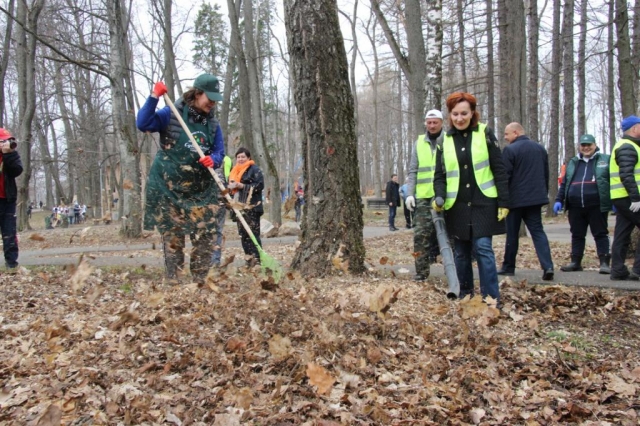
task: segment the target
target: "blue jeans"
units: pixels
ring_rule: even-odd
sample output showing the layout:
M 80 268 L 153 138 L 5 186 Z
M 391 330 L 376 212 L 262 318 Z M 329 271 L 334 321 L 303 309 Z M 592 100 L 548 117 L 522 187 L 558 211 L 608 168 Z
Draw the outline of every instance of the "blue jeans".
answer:
M 544 230 L 541 217 L 541 210 L 542 206 L 531 206 L 529 207 L 515 208 L 510 211 L 506 219 L 507 233 L 503 269 L 510 272 L 515 271 L 517 253 L 519 248 L 519 234 L 521 222 L 524 221 L 532 239 L 538 259 L 543 270 L 553 269 L 553 264 L 548 239 Z
M 397 206 L 389 206 L 389 228 L 395 228 L 395 224 L 394 226 L 395 221 Z
M 455 262 L 458 278 L 460 282 L 460 291 L 459 298 L 462 299 L 467 295 L 474 296 L 474 285 L 472 263 L 472 250 L 478 265 L 480 286 L 482 297 L 490 296 L 498 301 L 500 296 L 495 256 L 492 247 L 492 237 L 481 237 L 472 239 L 471 241 L 455 240 Z
M 217 225 L 215 235 L 214 248 L 212 256 L 212 265 L 216 266 L 220 265 L 221 261 L 221 251 L 223 239 L 223 231 L 226 215 L 226 208 L 220 204 L 220 208 L 216 215 Z

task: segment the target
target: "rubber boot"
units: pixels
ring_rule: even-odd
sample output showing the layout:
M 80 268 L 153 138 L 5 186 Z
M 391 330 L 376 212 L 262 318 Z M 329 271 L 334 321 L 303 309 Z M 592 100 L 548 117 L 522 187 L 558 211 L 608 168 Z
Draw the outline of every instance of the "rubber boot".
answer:
M 581 265 L 582 257 L 583 256 L 571 256 L 571 262 L 568 264 L 561 267 L 560 269 L 565 272 L 580 271 L 584 270 L 583 269 Z
M 599 255 L 600 262 L 600 266 L 599 273 L 602 274 L 610 274 L 611 272 L 610 266 L 611 256 L 610 254 L 606 254 L 604 255 Z

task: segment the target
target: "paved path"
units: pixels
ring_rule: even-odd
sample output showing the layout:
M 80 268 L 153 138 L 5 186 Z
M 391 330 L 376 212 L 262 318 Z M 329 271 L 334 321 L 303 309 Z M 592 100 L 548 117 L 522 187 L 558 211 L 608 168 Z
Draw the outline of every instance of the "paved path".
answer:
M 90 262 L 97 266 L 138 266 L 143 265 L 162 267 L 162 258 L 158 253 L 152 254 L 153 247 L 152 243 L 139 243 L 135 244 L 89 247 L 71 247 L 55 248 L 20 252 L 20 264 L 25 265 L 62 265 L 76 262 L 79 254 L 84 253 L 98 255 Z M 516 276 L 511 278 L 516 282 L 525 279 L 532 284 L 562 284 L 578 286 L 589 286 L 604 287 L 627 290 L 640 290 L 640 283 L 628 281 L 611 281 L 608 275 L 599 275 L 597 270 L 567 273 L 560 271 L 557 264 L 554 282 L 542 281 L 542 270 L 516 270 Z M 568 222 L 544 225 L 550 241 L 565 242 L 571 242 Z M 411 278 L 415 270 L 413 265 L 397 265 L 391 266 L 371 265 L 370 267 L 385 270 L 393 270 L 397 276 Z M 373 238 L 391 234 L 387 227 L 366 226 L 363 233 L 365 238 Z M 263 238 L 264 246 L 294 243 L 298 237 Z M 432 265 L 431 276 L 444 278 L 444 268 L 440 265 Z M 240 240 L 226 241 L 227 246 L 234 247 L 240 247 Z M 587 244 L 594 245 L 593 240 L 589 234 L 587 238 Z M 615 224 L 615 218 L 610 218 L 610 225 Z M 412 232 L 403 228 L 400 232 Z M 149 255 L 145 255 L 144 251 L 149 251 Z

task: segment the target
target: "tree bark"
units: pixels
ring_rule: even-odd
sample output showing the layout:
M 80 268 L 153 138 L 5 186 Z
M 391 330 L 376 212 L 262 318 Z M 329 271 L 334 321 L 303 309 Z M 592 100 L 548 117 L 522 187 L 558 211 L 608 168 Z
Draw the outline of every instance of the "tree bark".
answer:
M 586 124 L 586 107 L 585 103 L 586 95 L 586 46 L 587 18 L 588 0 L 582 0 L 580 4 L 580 28 L 578 52 L 577 73 L 577 86 L 578 90 L 577 101 L 577 123 L 578 137 L 587 133 Z
M 562 32 L 563 44 L 563 81 L 564 103 L 563 113 L 564 147 L 564 157 L 566 162 L 576 155 L 575 145 L 575 126 L 574 121 L 575 117 L 574 112 L 575 97 L 574 60 L 573 24 L 574 16 L 574 0 L 565 0 L 563 12 L 563 28 Z
M 559 167 L 558 163 L 559 149 L 559 136 L 560 80 L 560 76 L 562 64 L 560 28 L 561 7 L 560 0 L 553 0 L 552 46 L 552 57 L 550 113 L 549 115 L 550 125 L 550 130 L 548 152 L 550 176 L 549 195 L 550 203 L 553 203 L 557 194 L 558 187 L 557 182 Z M 551 206 L 547 210 L 547 216 L 551 217 L 553 213 Z
M 488 126 L 494 129 L 496 124 L 495 121 L 496 112 L 495 105 L 495 82 L 494 59 L 493 21 L 493 0 L 486 0 L 486 19 L 487 41 L 487 120 Z
M 456 12 L 458 23 L 458 43 L 457 52 L 460 65 L 460 80 L 457 85 L 461 91 L 468 92 L 467 82 L 466 59 L 464 47 L 465 45 L 465 31 L 464 8 L 464 4 L 463 0 L 456 0 Z
M 614 42 L 614 31 L 613 24 L 615 17 L 615 6 L 613 1 L 609 2 L 608 12 L 609 22 L 612 24 L 607 26 L 607 45 L 609 54 L 607 56 L 607 100 L 609 141 L 609 152 L 611 152 L 617 141 L 616 132 L 615 78 L 615 69 L 613 52 L 615 47 Z
M 529 70 L 528 87 L 528 106 L 529 124 L 527 132 L 531 139 L 538 141 L 540 137 L 539 124 L 539 91 L 538 87 L 539 79 L 538 65 L 539 59 L 538 47 L 539 39 L 539 19 L 537 5 L 537 0 L 529 0 L 528 19 Z M 487 0 L 489 4 L 492 0 Z
M 348 65 L 338 18 L 336 0 L 290 0 L 285 2 L 285 21 L 292 68 L 295 82 L 295 98 L 302 134 L 305 184 L 306 218 L 303 224 L 302 241 L 295 254 L 292 267 L 301 271 L 304 276 L 322 276 L 331 273 L 334 266 L 347 266 L 352 273 L 364 272 L 363 222 L 357 162 L 357 140 L 355 132 L 354 106 L 349 84 Z M 336 256 L 337 260 L 332 263 L 331 258 Z
M 0 62 L 0 127 L 4 127 L 5 105 L 5 79 L 9 62 L 11 40 L 13 28 L 13 20 L 7 16 L 7 21 L 4 34 L 4 39 L 2 43 L 2 48 Z M 6 7 L 9 14 L 13 16 L 15 0 L 9 0 Z
M 636 99 L 634 89 L 634 82 L 638 75 L 634 73 L 631 58 L 629 34 L 629 21 L 627 4 L 627 0 L 615 0 L 616 9 L 615 18 L 615 23 L 617 34 L 618 67 L 619 73 L 618 86 L 623 117 L 636 114 Z
M 140 153 L 136 132 L 133 99 L 130 98 L 131 94 L 126 92 L 126 86 L 130 86 L 127 55 L 129 53 L 127 31 L 129 23 L 128 14 L 122 0 L 113 0 L 108 3 L 109 28 L 110 38 L 110 77 L 112 100 L 114 134 L 120 157 L 121 175 L 123 179 L 120 196 L 121 232 L 125 237 L 136 238 L 141 235 L 142 227 L 141 183 L 139 157 Z

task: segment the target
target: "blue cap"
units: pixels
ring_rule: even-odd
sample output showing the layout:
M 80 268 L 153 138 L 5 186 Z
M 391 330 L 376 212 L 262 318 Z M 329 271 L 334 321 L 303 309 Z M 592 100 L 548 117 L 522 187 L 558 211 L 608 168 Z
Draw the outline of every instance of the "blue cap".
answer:
M 632 115 L 627 117 L 622 120 L 621 125 L 623 132 L 627 131 L 632 127 L 637 124 L 640 124 L 640 117 L 634 116 L 636 115 Z

